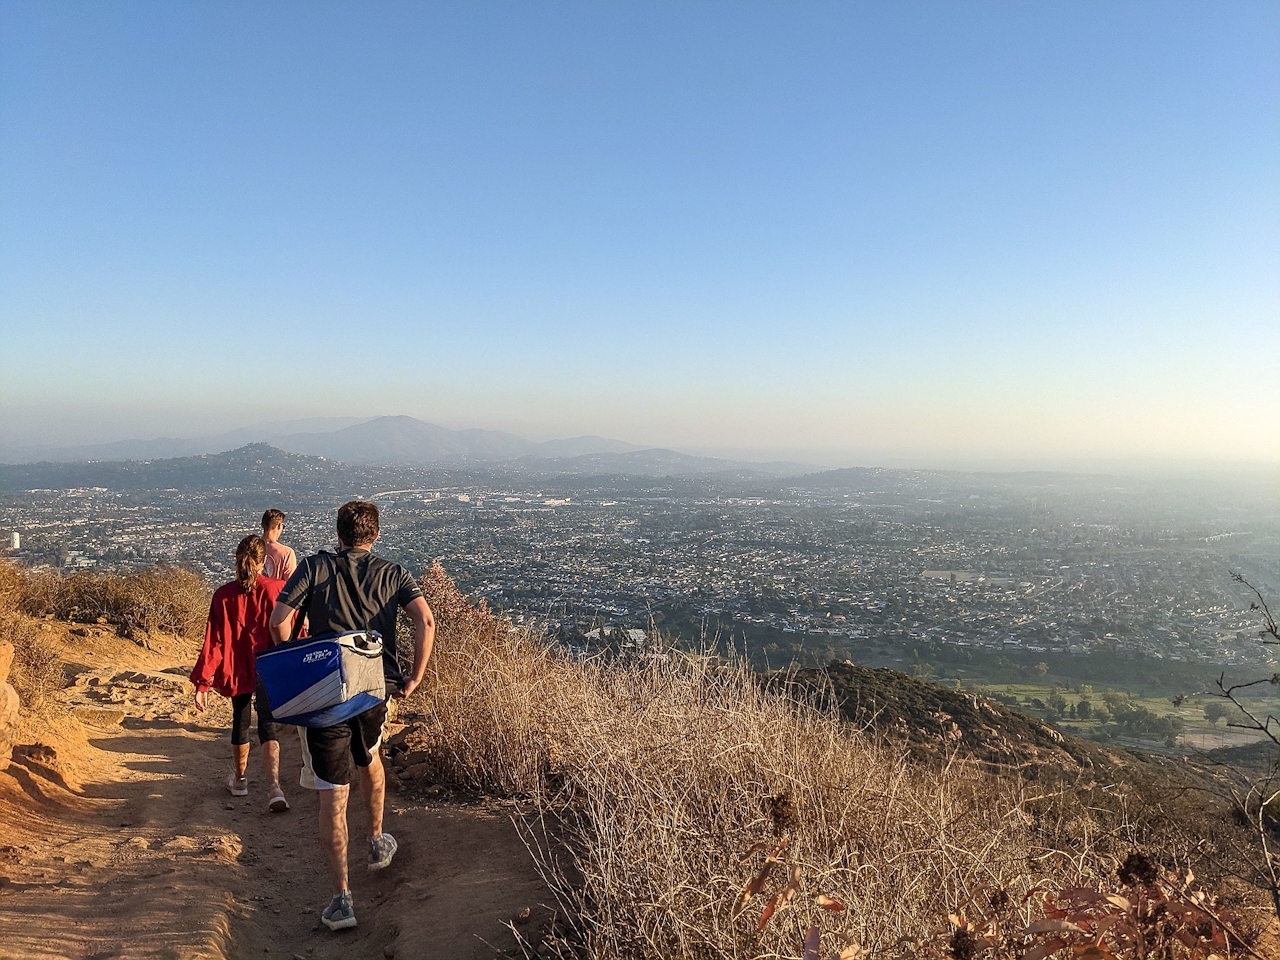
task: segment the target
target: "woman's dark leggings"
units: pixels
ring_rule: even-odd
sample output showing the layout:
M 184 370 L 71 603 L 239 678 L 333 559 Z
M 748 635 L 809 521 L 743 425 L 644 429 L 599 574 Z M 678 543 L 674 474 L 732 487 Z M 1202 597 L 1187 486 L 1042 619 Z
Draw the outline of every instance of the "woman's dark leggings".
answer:
M 276 733 L 268 696 L 260 678 L 256 682 L 255 692 L 237 695 L 232 698 L 233 720 L 231 733 L 233 745 L 249 744 L 250 716 L 250 700 L 254 700 L 254 709 L 257 715 L 257 729 L 260 743 L 278 740 Z

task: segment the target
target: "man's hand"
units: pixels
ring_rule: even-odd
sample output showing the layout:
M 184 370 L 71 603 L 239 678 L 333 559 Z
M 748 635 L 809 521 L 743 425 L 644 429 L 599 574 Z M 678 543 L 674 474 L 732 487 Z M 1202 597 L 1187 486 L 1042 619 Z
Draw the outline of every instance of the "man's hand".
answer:
M 202 713 L 206 711 L 207 707 L 207 699 L 208 695 L 207 690 L 196 690 L 194 694 L 194 703 L 198 711 Z
M 410 679 L 406 679 L 391 696 L 395 699 L 406 699 L 420 684 L 420 680 Z

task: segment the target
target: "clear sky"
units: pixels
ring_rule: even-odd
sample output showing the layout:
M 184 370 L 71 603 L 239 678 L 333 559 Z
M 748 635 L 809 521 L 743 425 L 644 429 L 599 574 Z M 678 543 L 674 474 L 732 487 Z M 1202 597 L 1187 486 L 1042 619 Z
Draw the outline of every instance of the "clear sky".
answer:
M 1280 3 L 1266 2 L 642 3 L 257 3 L 0 3 L 0 439 L 179 436 L 302 416 L 409 414 L 446 425 L 504 428 L 536 438 L 593 433 L 684 449 L 820 456 L 835 464 L 963 458 L 1280 460 Z

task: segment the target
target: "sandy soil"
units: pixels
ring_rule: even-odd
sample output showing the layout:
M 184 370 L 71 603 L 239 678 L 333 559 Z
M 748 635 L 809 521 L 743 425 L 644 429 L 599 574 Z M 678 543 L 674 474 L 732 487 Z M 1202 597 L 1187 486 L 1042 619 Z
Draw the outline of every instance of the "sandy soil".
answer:
M 531 938 L 550 916 L 551 899 L 512 823 L 513 808 L 492 802 L 465 805 L 430 799 L 431 785 L 411 784 L 388 796 L 386 827 L 401 845 L 393 865 L 372 875 L 364 868 L 366 822 L 357 800 L 352 817 L 352 879 L 359 927 L 332 934 L 318 920 L 330 894 L 317 844 L 315 796 L 297 786 L 298 748 L 295 737 L 282 736 L 282 780 L 293 808 L 285 814 L 268 813 L 256 745 L 250 759 L 250 796 L 233 799 L 224 788 L 230 757 L 225 702 L 201 716 L 190 708 L 190 688 L 173 656 L 113 636 L 104 629 L 78 637 L 62 624 L 49 624 L 50 634 L 65 649 L 69 685 L 54 708 L 25 721 L 21 747 L 0 779 L 0 958 L 301 958 L 307 960 L 354 958 L 470 958 L 519 953 L 510 925 Z

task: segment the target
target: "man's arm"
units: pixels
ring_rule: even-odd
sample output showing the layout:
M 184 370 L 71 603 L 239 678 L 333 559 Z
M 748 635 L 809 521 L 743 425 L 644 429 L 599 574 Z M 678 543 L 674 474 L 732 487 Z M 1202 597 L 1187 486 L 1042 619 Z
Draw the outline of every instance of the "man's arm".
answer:
M 292 632 L 294 616 L 305 616 L 312 589 L 312 563 L 308 560 L 302 564 L 291 574 L 276 598 L 269 622 L 269 628 L 273 646 L 288 641 Z
M 273 645 L 286 642 L 290 637 L 294 615 L 297 611 L 286 603 L 276 602 L 272 610 L 269 625 Z
M 401 699 L 409 696 L 420 684 L 425 673 L 425 669 L 433 648 L 435 633 L 435 625 L 433 615 L 425 599 L 420 596 L 412 600 L 405 606 L 405 610 L 413 622 L 414 632 L 414 662 L 412 675 L 394 695 Z

